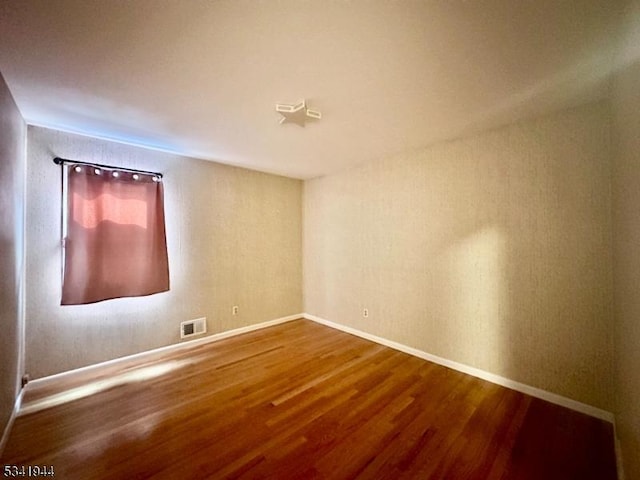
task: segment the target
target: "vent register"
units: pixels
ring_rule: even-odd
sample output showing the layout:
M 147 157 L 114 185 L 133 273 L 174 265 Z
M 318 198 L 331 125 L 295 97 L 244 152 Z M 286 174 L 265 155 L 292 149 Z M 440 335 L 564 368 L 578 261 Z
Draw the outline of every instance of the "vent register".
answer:
M 181 322 L 180 327 L 180 335 L 181 339 L 188 338 L 206 333 L 206 318 L 203 317 L 198 319 Z

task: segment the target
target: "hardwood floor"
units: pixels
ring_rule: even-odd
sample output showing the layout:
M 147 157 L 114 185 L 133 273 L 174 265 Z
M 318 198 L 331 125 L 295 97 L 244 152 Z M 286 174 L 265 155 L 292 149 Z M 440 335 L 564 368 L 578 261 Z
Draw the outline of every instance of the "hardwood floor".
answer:
M 28 386 L 22 411 L 15 423 L 0 465 L 52 465 L 57 479 L 260 479 L 511 479 L 616 479 L 612 429 L 610 424 L 309 321 L 296 321 L 157 357 L 142 365 L 132 363 L 97 374 L 84 374 L 65 379 L 53 387 Z

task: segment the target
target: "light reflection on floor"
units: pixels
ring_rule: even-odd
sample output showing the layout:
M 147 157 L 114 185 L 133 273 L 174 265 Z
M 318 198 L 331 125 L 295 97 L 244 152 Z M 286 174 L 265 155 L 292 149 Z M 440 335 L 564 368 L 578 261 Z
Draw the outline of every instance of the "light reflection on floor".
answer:
M 194 363 L 193 359 L 189 360 L 176 360 L 140 368 L 119 374 L 109 378 L 92 382 L 85 385 L 54 394 L 24 405 L 20 410 L 17 416 L 22 416 L 34 413 L 93 395 L 111 388 L 130 383 L 149 380 L 166 374 L 190 364 Z

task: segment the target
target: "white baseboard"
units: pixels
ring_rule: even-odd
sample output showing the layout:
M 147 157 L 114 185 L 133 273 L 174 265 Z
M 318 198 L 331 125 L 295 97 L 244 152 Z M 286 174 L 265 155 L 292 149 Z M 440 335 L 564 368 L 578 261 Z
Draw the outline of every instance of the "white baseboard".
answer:
M 300 318 L 304 318 L 326 326 L 346 332 L 374 342 L 435 363 L 473 376 L 550 402 L 609 422 L 614 424 L 614 415 L 610 412 L 566 397 L 531 386 L 473 367 L 437 356 L 411 347 L 310 314 L 305 313 L 292 315 L 207 336 L 202 338 L 179 343 L 123 357 L 76 369 L 33 380 L 29 384 L 41 386 L 54 382 L 66 376 L 114 365 L 136 359 L 140 359 L 160 353 L 173 351 L 208 343 L 295 320 Z
M 15 420 L 19 411 L 21 406 L 24 393 L 24 388 L 22 388 L 15 401 L 13 410 L 5 427 L 1 438 L 0 439 L 0 457 L 2 456 Z
M 68 376 L 72 376 L 81 372 L 88 372 L 101 369 L 105 367 L 112 366 L 133 360 L 142 360 L 147 357 L 155 355 L 159 353 L 175 351 L 217 341 L 242 334 L 288 322 L 294 320 L 303 318 L 303 314 L 295 314 L 243 327 L 214 334 L 200 338 L 186 341 L 114 359 L 67 371 L 36 379 L 30 381 L 29 385 L 41 387 L 54 383 Z
M 609 422 L 614 424 L 614 416 L 611 412 L 550 392 L 515 381 L 483 370 L 437 356 L 399 343 L 318 317 L 310 314 L 304 313 L 304 318 L 360 337 L 423 359 L 455 370 L 532 396 Z

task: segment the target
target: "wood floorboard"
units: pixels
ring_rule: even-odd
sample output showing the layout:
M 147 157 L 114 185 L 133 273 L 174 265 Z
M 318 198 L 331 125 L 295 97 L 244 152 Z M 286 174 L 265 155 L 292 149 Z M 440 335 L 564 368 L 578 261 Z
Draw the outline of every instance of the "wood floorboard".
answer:
M 439 479 L 517 480 L 540 479 L 612 480 L 617 477 L 611 424 L 306 320 L 299 320 L 207 344 L 61 377 L 54 383 L 28 385 L 20 413 L 10 434 L 0 465 L 52 465 L 56 478 L 88 480 L 119 479 L 373 479 Z

